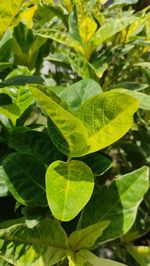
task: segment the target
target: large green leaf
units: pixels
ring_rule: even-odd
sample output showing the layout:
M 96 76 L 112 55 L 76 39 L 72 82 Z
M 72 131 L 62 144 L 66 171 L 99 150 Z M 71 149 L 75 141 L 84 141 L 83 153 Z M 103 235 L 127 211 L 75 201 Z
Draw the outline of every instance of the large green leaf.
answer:
M 150 266 L 150 247 L 144 246 L 128 246 L 127 249 L 131 256 L 137 261 L 139 265 L 144 266 Z
M 61 260 L 65 256 L 65 252 L 68 247 L 67 238 L 65 231 L 62 228 L 56 221 L 49 219 L 43 221 L 35 227 L 31 229 L 28 228 L 24 225 L 15 225 L 11 227 L 4 229 L 0 229 L 0 253 L 1 257 L 5 259 L 9 262 L 15 265 L 20 266 L 28 266 L 26 265 L 35 266 L 45 266 L 49 265 L 49 266 L 53 265 Z
M 40 103 L 42 107 L 48 115 L 54 124 L 65 139 L 69 147 L 69 151 L 71 155 L 76 157 L 79 156 L 86 154 L 88 148 L 87 145 L 87 138 L 88 140 L 87 132 L 82 123 L 82 122 L 67 111 L 57 103 L 50 97 L 49 97 L 44 93 L 38 89 L 33 87 L 30 87 L 31 90 L 33 94 L 37 99 Z M 54 141 L 59 142 L 59 146 L 61 146 L 63 145 L 62 144 L 58 138 Z M 62 147 L 62 151 L 64 148 Z
M 91 153 L 97 151 L 106 147 L 113 143 L 119 139 L 131 128 L 133 120 L 133 115 L 136 111 L 138 107 L 138 101 L 131 97 L 124 94 L 111 91 L 95 96 L 88 100 L 74 113 L 77 118 L 81 119 L 82 122 L 87 130 L 89 135 L 88 142 L 90 148 L 89 149 L 88 153 Z
M 45 189 L 45 176 L 46 168 L 43 162 L 39 159 L 30 154 L 24 153 L 11 153 L 3 162 L 3 167 L 6 173 L 3 177 L 7 185 L 10 192 L 11 192 L 18 202 L 24 205 L 35 206 L 45 206 L 47 205 Z
M 92 194 L 94 186 L 94 178 L 91 170 L 84 162 L 75 160 L 68 162 L 56 161 L 49 166 L 46 175 L 46 190 L 48 202 L 50 208 L 54 216 L 58 219 L 64 221 L 68 221 L 74 218 L 81 210 L 86 204 L 89 200 Z
M 3 35 L 8 28 L 12 21 L 12 20 L 14 17 L 18 12 L 23 1 L 24 0 L 17 0 L 19 1 L 14 0 L 10 0 L 6 1 L 5 0 L 1 0 L 0 3 L 0 26 L 1 24 L 0 31 L 0 38 Z
M 102 234 L 104 230 L 108 227 L 110 222 L 108 221 L 102 221 L 104 222 L 97 223 L 89 226 L 83 229 L 74 231 L 70 236 L 69 238 L 69 242 L 73 250 L 75 251 L 86 248 L 89 249 L 93 247 L 96 241 Z
M 93 80 L 91 79 L 84 79 L 79 81 L 74 84 L 63 89 L 58 92 L 57 95 L 67 103 L 71 111 L 75 111 L 88 99 L 102 92 L 102 90 L 99 84 Z M 55 93 L 55 86 L 53 90 Z
M 124 266 L 126 265 L 115 261 L 110 260 L 101 258 L 94 255 L 94 254 L 87 250 L 81 249 L 83 250 L 79 251 L 76 255 L 76 259 L 75 264 L 77 266 Z
M 46 131 L 42 132 L 28 130 L 24 127 L 19 127 L 21 128 L 17 128 L 10 133 L 8 145 L 12 148 L 19 152 L 23 152 L 28 153 L 32 155 L 38 156 L 44 163 L 49 164 L 56 160 L 61 159 L 63 159 L 64 156 L 58 151 L 52 142 Z M 22 130 L 25 129 L 27 130 Z
M 91 49 L 94 50 L 97 46 L 101 44 L 108 39 L 113 36 L 117 33 L 121 31 L 129 25 L 137 20 L 137 18 L 133 16 L 129 17 L 113 18 L 112 18 L 96 31 L 96 32 L 93 36 L 91 40 Z
M 92 197 L 88 204 L 85 208 L 81 220 L 81 226 L 82 228 L 94 223 L 105 220 L 110 220 L 111 222 L 109 227 L 104 232 L 102 236 L 99 240 L 99 242 L 103 242 L 111 240 L 116 238 L 126 233 L 130 229 L 133 224 L 135 220 L 138 207 L 143 198 L 144 195 L 148 189 L 149 185 L 149 168 L 145 166 L 135 171 L 114 180 L 110 186 L 105 185 L 99 188 L 97 187 L 94 192 Z

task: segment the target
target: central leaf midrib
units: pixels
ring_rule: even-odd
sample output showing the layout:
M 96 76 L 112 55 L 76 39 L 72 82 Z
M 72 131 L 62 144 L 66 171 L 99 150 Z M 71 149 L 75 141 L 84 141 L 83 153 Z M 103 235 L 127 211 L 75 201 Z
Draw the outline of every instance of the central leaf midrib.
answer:
M 68 169 L 67 174 L 67 178 L 68 176 L 67 180 L 66 191 L 65 189 L 64 203 L 62 214 L 62 216 L 61 220 L 63 220 L 65 215 L 64 212 L 65 214 L 66 202 L 67 204 L 67 199 L 69 192 L 70 184 L 71 180 L 70 182 L 71 178 L 71 174 L 70 165 L 68 161 L 67 166 L 67 171 Z

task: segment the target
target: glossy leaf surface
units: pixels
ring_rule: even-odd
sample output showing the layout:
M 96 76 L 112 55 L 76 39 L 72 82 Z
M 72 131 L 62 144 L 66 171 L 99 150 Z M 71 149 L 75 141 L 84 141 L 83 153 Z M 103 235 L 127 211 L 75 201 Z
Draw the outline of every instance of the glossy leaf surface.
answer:
M 15 225 L 11 227 L 4 229 L 0 229 L 0 255 L 11 263 L 18 266 L 28 266 L 26 265 L 35 266 L 42 266 L 53 265 L 58 262 L 64 257 L 66 248 L 68 247 L 67 241 L 67 237 L 65 232 L 62 228 L 56 221 L 49 219 L 43 221 L 35 227 L 31 229 L 28 228 L 24 225 Z
M 6 177 L 4 174 L 4 181 L 5 181 L 7 185 L 9 190 L 17 201 L 22 204 L 24 205 L 35 206 L 45 206 L 47 205 L 45 189 L 45 176 L 46 168 L 44 164 L 41 160 L 34 156 L 29 154 L 23 153 L 11 153 L 3 162 L 3 167 L 6 173 Z
M 131 227 L 134 223 L 138 207 L 143 198 L 144 194 L 147 192 L 149 185 L 149 170 L 147 167 L 143 167 L 135 171 L 127 174 L 113 181 L 111 185 L 108 187 L 105 185 L 99 188 L 97 187 L 94 192 L 90 201 L 83 211 L 81 222 L 81 226 L 82 228 L 94 223 L 105 220 L 110 220 L 111 222 L 108 228 L 104 232 L 102 236 L 99 240 L 99 242 L 104 242 L 109 241 L 118 237 L 126 233 Z
M 74 161 L 68 162 L 56 161 L 49 166 L 46 175 L 46 190 L 48 202 L 50 208 L 54 216 L 58 219 L 64 221 L 68 221 L 74 218 L 88 202 L 92 194 L 94 186 L 94 178 L 91 170 L 86 164 L 81 161 L 77 161 L 73 160 Z

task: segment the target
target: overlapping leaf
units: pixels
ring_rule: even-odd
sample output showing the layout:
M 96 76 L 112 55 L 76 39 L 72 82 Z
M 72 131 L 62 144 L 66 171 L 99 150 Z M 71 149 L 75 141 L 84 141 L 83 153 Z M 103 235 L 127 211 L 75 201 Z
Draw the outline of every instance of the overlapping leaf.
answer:
M 28 228 L 24 225 L 15 225 L 11 227 L 4 229 L 0 229 L 0 256 L 15 265 L 21 266 L 25 266 L 29 265 L 31 266 L 38 265 L 42 266 L 53 265 L 60 261 L 65 256 L 65 252 L 68 247 L 67 238 L 65 231 L 62 228 L 56 221 L 50 219 L 46 219 L 39 224 L 35 227 L 31 229 Z
M 101 242 L 109 241 L 118 237 L 126 233 L 130 229 L 134 222 L 136 215 L 138 207 L 149 187 L 149 171 L 148 167 L 143 167 L 135 171 L 125 175 L 117 179 L 108 187 L 105 185 L 100 188 L 96 188 L 90 201 L 83 211 L 81 222 L 81 226 L 82 228 L 94 223 L 105 220 L 110 220 L 111 222 L 108 228 L 104 232 L 102 236 L 99 240 Z

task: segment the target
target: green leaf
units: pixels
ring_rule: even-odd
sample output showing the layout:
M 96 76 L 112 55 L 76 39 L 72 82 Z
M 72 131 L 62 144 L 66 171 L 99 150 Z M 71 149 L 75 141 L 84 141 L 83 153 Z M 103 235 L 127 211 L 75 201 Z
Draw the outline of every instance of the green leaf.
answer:
M 12 33 L 9 29 L 4 35 L 0 41 L 0 62 L 5 62 L 9 64 L 9 62 L 7 62 L 9 59 L 11 53 L 12 39 Z
M 90 17 L 86 16 L 85 18 L 84 16 L 80 22 L 79 27 L 80 35 L 82 39 L 85 43 L 89 43 L 88 42 L 91 38 L 92 36 L 95 32 L 97 28 L 97 24 L 96 23 L 92 18 L 93 17 Z
M 13 0 L 9 0 L 6 2 L 5 0 L 1 0 L 0 5 L 0 26 L 1 24 L 0 31 L 0 38 L 3 35 L 10 25 L 14 17 L 18 12 L 23 1 L 24 0 L 17 0 L 19 1 Z
M 39 159 L 29 154 L 21 153 L 11 153 L 3 162 L 3 167 L 6 173 L 6 176 L 4 176 L 4 181 L 5 181 L 7 185 L 9 190 L 17 201 L 22 204 L 24 205 L 28 205 L 33 207 L 36 206 L 47 206 L 46 196 L 45 189 L 45 176 L 46 168 L 43 162 Z
M 63 159 L 64 156 L 58 151 L 52 142 L 46 131 L 42 132 L 32 131 L 29 129 L 25 131 L 23 131 L 24 127 L 20 127 L 22 128 L 17 128 L 10 133 L 8 145 L 12 148 L 19 152 L 29 153 L 29 154 L 37 156 L 41 159 L 44 163 L 49 164 L 56 160 L 61 159 Z
M 98 46 L 108 39 L 113 36 L 117 33 L 121 31 L 129 25 L 137 20 L 137 18 L 133 16 L 130 17 L 112 18 L 96 31 L 96 32 L 93 36 L 91 40 L 91 45 L 93 51 L 97 46 Z
M 119 83 L 113 86 L 115 88 L 120 88 L 127 89 L 132 91 L 132 90 L 136 91 L 140 91 L 145 89 L 149 87 L 149 84 L 144 83 L 132 82 L 122 82 L 120 83 Z
M 109 226 L 110 222 L 108 221 L 102 221 L 104 222 L 97 223 L 80 230 L 77 230 L 72 233 L 69 238 L 69 242 L 73 250 L 75 251 L 86 248 L 87 249 L 89 249 L 93 247 L 96 241 L 102 234 L 105 229 Z
M 0 223 L 0 228 L 2 229 L 10 227 L 14 225 L 20 224 L 24 224 L 25 222 L 25 218 L 24 217 L 20 217 L 20 218 L 8 220 L 6 220 Z
M 62 88 L 57 94 L 60 98 L 66 102 L 69 107 L 71 111 L 75 111 L 88 99 L 92 97 L 101 93 L 102 91 L 102 90 L 99 84 L 93 80 L 91 79 L 84 79 L 77 82 L 72 85 L 65 88 Z M 54 92 L 55 92 L 55 87 L 53 88 Z
M 88 138 L 86 129 L 84 127 L 81 121 L 74 116 L 63 108 L 51 98 L 38 89 L 33 87 L 30 87 L 31 90 L 33 94 L 37 99 L 56 127 L 58 131 L 62 134 L 63 137 L 66 141 L 68 145 L 71 156 L 77 157 L 86 154 L 87 148 L 88 150 L 87 143 L 87 138 Z M 60 146 L 63 152 L 64 148 L 61 143 L 59 138 L 55 140 L 55 141 L 59 143 L 59 147 Z M 66 149 L 65 152 L 66 154 Z
M 11 266 L 8 262 L 4 260 L 0 257 L 0 265 L 3 266 Z
M 89 154 L 83 157 L 82 156 L 82 161 L 83 161 L 91 168 L 94 175 L 94 176 L 98 176 L 102 175 L 112 167 L 112 161 L 111 159 L 104 156 L 98 153 L 91 153 L 93 154 Z
M 79 266 L 124 266 L 126 265 L 115 261 L 110 260 L 101 258 L 96 256 L 92 253 L 90 251 L 86 250 L 82 249 L 84 250 L 79 251 L 76 255 L 76 264 L 74 265 Z
M 8 195 L 8 188 L 5 181 L 4 180 L 4 176 L 6 175 L 4 171 L 2 166 L 0 166 L 0 197 L 4 197 Z
M 68 19 L 69 27 L 69 32 L 72 38 L 73 38 L 81 44 L 82 44 L 82 42 L 79 32 L 79 30 L 77 18 L 76 10 L 73 10 L 69 16 L 69 21 Z
M 111 222 L 109 227 L 104 232 L 102 236 L 99 240 L 99 242 L 104 242 L 109 241 L 118 237 L 125 234 L 129 230 L 133 224 L 135 220 L 138 207 L 143 198 L 144 195 L 148 189 L 149 185 L 149 168 L 145 166 L 135 171 L 134 171 L 114 180 L 110 186 L 105 185 L 99 188 L 96 188 L 90 201 L 84 210 L 81 219 L 81 226 L 82 228 L 101 221 L 106 220 L 110 220 Z
M 12 103 L 12 104 L 0 106 L 0 113 L 6 116 L 11 119 L 14 124 L 16 123 L 17 118 L 21 115 L 19 107 L 14 103 Z
M 42 37 L 51 39 L 59 43 L 66 45 L 68 47 L 72 48 L 76 51 L 80 52 L 80 53 L 84 54 L 84 50 L 82 46 L 74 39 L 70 36 L 68 35 L 64 32 L 58 31 L 60 30 L 50 29 L 51 30 L 45 29 L 44 28 L 42 29 L 38 31 L 37 30 L 37 35 L 41 36 Z
M 119 5 L 130 5 L 135 4 L 139 1 L 137 0 L 127 0 L 129 1 L 125 0 L 115 0 L 111 6 L 111 7 L 114 6 L 112 7 Z
M 49 166 L 46 173 L 46 190 L 48 202 L 50 208 L 54 216 L 58 219 L 64 221 L 68 221 L 74 218 L 88 202 L 92 194 L 94 186 L 94 178 L 91 170 L 84 162 L 80 161 L 72 160 L 74 161 L 68 162 L 56 161 Z
M 39 224 L 35 227 L 31 229 L 28 228 L 24 225 L 15 225 L 9 228 L 0 230 L 0 253 L 1 257 L 5 259 L 11 263 L 18 266 L 28 266 L 26 265 L 35 266 L 45 266 L 49 265 L 49 266 L 53 265 L 62 260 L 65 255 L 65 252 L 68 247 L 67 238 L 65 231 L 62 228 L 56 221 L 50 219 L 46 219 Z
M 12 104 L 12 100 L 8 95 L 4 93 L 0 93 L 0 106 Z
M 138 107 L 138 101 L 131 97 L 124 94 L 115 92 L 113 91 L 109 91 L 96 96 L 88 100 L 74 113 L 77 118 L 81 119 L 81 120 L 88 132 L 89 137 L 88 140 L 89 147 L 88 153 L 91 153 L 97 151 L 106 147 L 113 143 L 122 137 L 131 128 L 133 120 L 133 115 L 136 111 Z
M 30 76 L 21 75 L 17 76 L 14 76 L 8 79 L 7 79 L 0 83 L 0 88 L 11 86 L 23 86 L 27 84 L 41 84 L 45 81 L 43 79 L 37 76 Z
M 144 246 L 127 246 L 127 249 L 131 256 L 137 261 L 139 265 L 144 266 L 150 266 L 150 247 Z
M 133 97 L 138 100 L 139 100 L 139 108 L 146 110 L 150 110 L 150 95 L 145 94 L 140 92 L 127 90 L 123 89 L 119 89 L 115 90 L 123 93 L 124 93 Z

